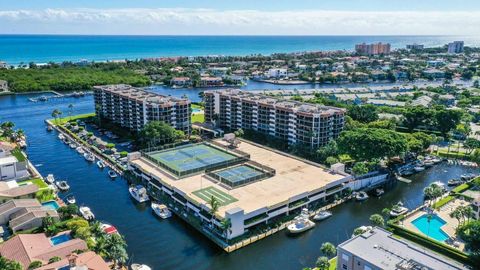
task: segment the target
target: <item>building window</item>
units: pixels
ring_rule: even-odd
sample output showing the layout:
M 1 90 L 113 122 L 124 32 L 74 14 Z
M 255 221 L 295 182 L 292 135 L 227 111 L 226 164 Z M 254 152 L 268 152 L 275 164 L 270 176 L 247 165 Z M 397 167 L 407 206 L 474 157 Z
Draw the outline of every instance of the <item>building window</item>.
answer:
M 347 254 L 342 254 L 342 260 L 349 261 L 350 258 L 349 257 Z
M 371 270 L 373 269 L 368 266 L 366 264 L 364 267 L 364 270 Z
M 346 270 L 347 269 L 347 265 L 344 264 L 343 263 L 342 268 Z

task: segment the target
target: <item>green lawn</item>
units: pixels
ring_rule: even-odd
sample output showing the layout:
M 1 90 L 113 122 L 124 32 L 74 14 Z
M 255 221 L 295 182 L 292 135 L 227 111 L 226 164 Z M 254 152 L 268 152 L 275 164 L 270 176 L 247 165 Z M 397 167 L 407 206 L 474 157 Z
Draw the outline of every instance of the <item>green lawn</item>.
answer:
M 25 156 L 22 152 L 21 149 L 17 148 L 16 148 L 12 150 L 11 153 L 16 159 L 20 162 L 26 161 L 26 157 Z
M 335 257 L 329 260 L 330 264 L 329 270 L 333 270 L 337 269 L 337 257 Z
M 197 114 L 192 114 L 191 118 L 191 122 L 194 123 L 204 123 L 205 121 L 205 115 L 202 113 L 195 113 Z
M 54 119 L 50 119 L 50 122 L 57 125 L 62 125 L 72 120 L 76 120 L 88 118 L 96 116 L 95 115 L 95 113 L 88 113 L 86 114 L 74 115 L 70 117 L 70 116 L 65 117 L 61 118 Z
M 210 202 L 212 196 L 216 198 L 219 201 L 220 205 L 224 206 L 234 202 L 238 200 L 233 197 L 223 192 L 212 186 L 205 188 L 192 192 L 195 195 L 208 203 L 209 202 Z
M 30 183 L 32 183 L 38 186 L 40 188 L 38 189 L 48 188 L 48 186 L 42 179 L 38 178 L 33 178 L 35 179 L 31 179 L 20 182 L 17 183 L 20 185 Z
M 440 208 L 455 198 L 452 196 L 447 196 L 443 198 L 436 202 L 433 206 L 433 207 L 437 209 Z

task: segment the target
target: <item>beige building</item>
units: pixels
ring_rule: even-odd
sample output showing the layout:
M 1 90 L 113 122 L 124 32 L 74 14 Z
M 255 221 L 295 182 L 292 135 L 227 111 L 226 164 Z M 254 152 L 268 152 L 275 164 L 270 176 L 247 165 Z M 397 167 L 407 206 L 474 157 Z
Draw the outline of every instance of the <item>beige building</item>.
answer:
M 8 82 L 4 80 L 0 80 L 0 92 L 4 91 L 8 91 Z

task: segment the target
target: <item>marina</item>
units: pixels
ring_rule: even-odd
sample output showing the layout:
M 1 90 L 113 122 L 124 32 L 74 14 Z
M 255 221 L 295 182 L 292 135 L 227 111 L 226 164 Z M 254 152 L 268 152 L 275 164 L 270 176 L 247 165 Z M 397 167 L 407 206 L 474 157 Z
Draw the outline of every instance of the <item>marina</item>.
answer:
M 23 128 L 28 136 L 29 146 L 26 150 L 33 164 L 44 164 L 37 169 L 44 175 L 52 174 L 59 179 L 68 179 L 68 184 L 79 205 L 87 205 L 98 219 L 110 221 L 125 237 L 128 244 L 128 251 L 134 262 L 141 262 L 151 266 L 162 266 L 162 269 L 242 269 L 251 268 L 276 269 L 280 263 L 286 269 L 297 269 L 313 265 L 319 254 L 318 244 L 327 241 L 337 244 L 349 238 L 354 228 L 369 223 L 368 217 L 372 214 L 381 212 L 384 207 L 390 207 L 400 201 L 409 209 L 413 209 L 423 203 L 423 188 L 435 181 L 446 183 L 453 178 L 460 178 L 462 174 L 478 173 L 478 169 L 445 162 L 405 178 L 411 183 L 398 182 L 385 188 L 385 193 L 379 198 L 373 197 L 361 203 L 350 201 L 330 209 L 333 216 L 318 223 L 314 228 L 294 237 L 288 237 L 283 232 L 254 240 L 249 246 L 228 254 L 209 241 L 176 215 L 166 220 L 160 221 L 151 212 L 149 204 L 134 204 L 128 191 L 129 184 L 120 175 L 118 181 L 105 181 L 111 179 L 106 172 L 101 170 L 93 163 L 86 162 L 83 157 L 67 146 L 57 138 L 58 132 L 48 132 L 43 124 L 44 120 L 50 118 L 51 105 L 40 102 L 23 106 L 29 102 L 27 96 L 1 96 L 0 101 L 0 119 L 5 120 L 14 120 L 19 127 Z M 76 105 L 76 113 L 87 113 L 93 111 L 92 97 L 86 96 L 78 99 Z M 68 102 L 57 105 L 61 109 L 67 111 Z M 349 220 L 339 226 L 339 221 Z M 112 206 L 120 210 L 112 212 Z

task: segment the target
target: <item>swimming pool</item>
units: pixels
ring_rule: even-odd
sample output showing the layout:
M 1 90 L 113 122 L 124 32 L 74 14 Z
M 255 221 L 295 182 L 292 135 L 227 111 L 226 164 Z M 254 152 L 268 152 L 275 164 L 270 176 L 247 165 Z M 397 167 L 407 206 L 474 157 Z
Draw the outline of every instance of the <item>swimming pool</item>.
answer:
M 198 108 L 192 108 L 191 111 L 192 109 L 192 113 L 199 113 L 203 112 L 203 110 Z
M 447 223 L 437 215 L 430 215 L 430 221 L 427 214 L 424 214 L 411 222 L 414 226 L 427 236 L 436 240 L 442 242 L 448 239 L 449 235 L 444 232 L 441 227 Z
M 50 238 L 50 240 L 54 246 L 57 245 L 61 244 L 70 240 L 71 240 L 71 236 L 67 233 L 66 233 Z
M 56 210 L 60 207 L 56 201 L 49 201 L 42 203 L 42 206 L 47 209 L 50 210 Z

